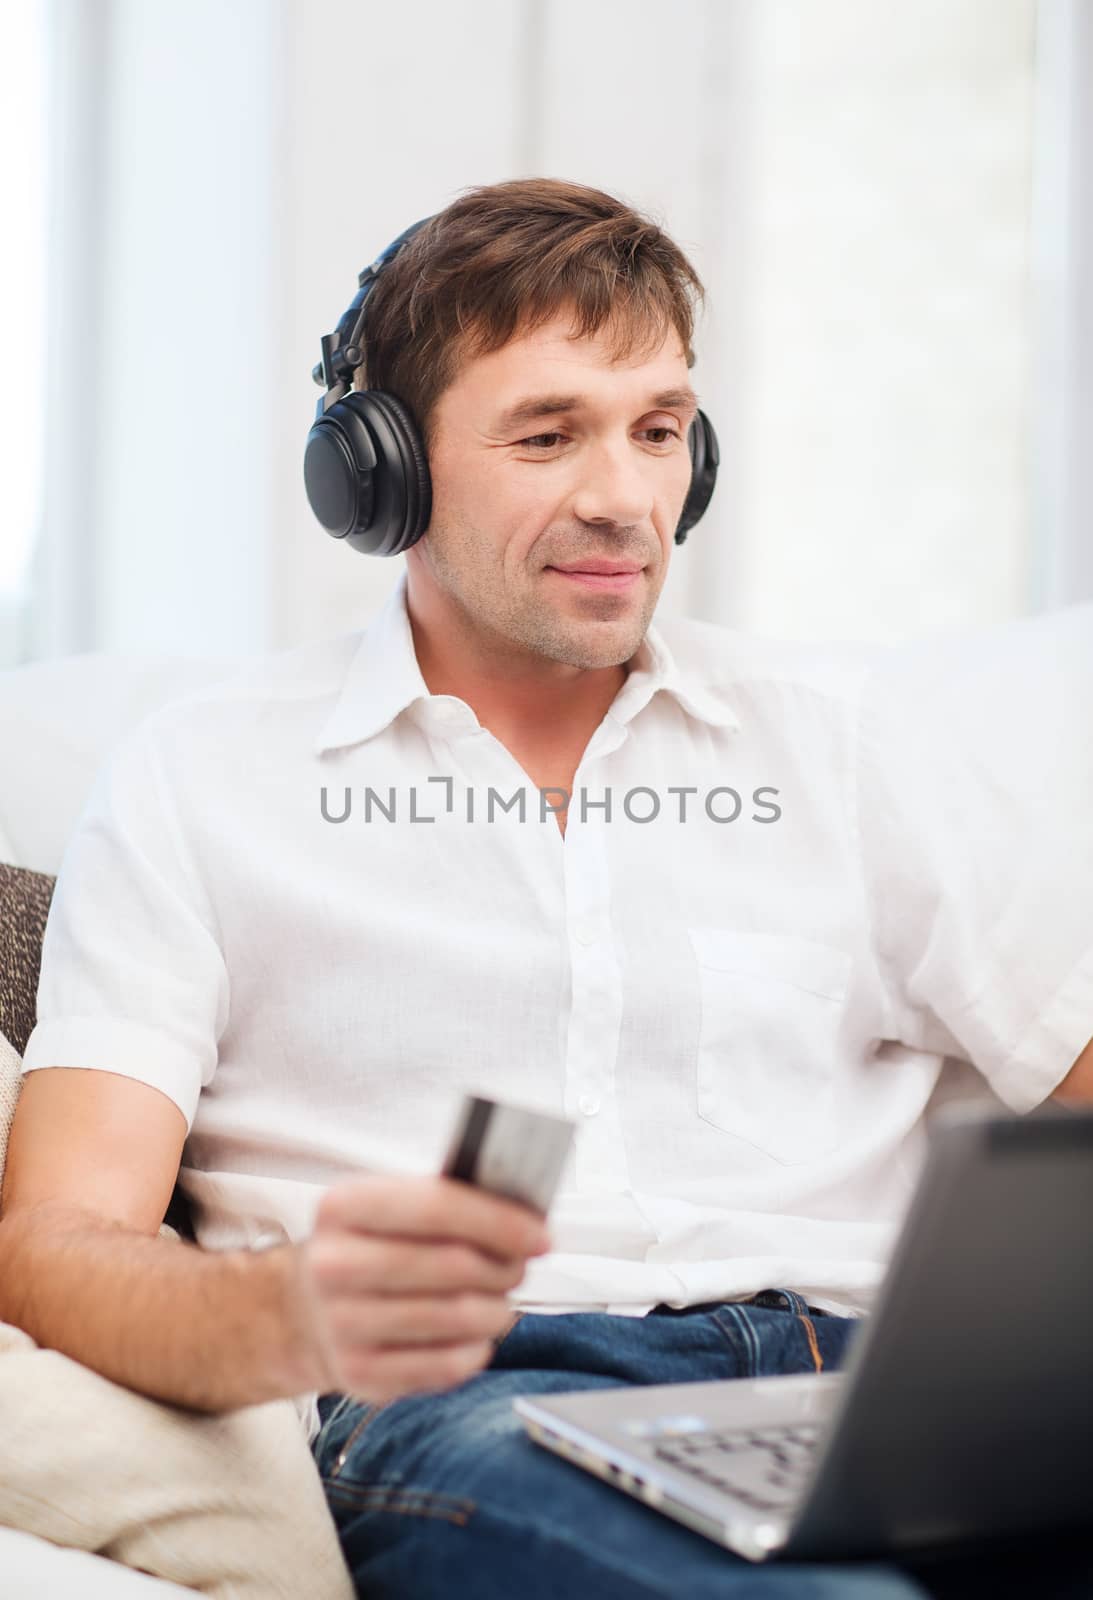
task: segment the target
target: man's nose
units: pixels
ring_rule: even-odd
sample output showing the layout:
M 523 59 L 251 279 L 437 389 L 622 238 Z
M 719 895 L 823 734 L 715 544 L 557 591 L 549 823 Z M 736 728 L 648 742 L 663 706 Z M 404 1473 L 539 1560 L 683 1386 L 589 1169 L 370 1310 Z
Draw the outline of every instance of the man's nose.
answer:
M 586 523 L 609 521 L 624 527 L 636 525 L 650 520 L 653 506 L 653 494 L 650 475 L 630 442 L 620 444 L 604 443 L 587 451 L 582 462 L 581 482 L 574 498 L 573 510 L 577 518 Z

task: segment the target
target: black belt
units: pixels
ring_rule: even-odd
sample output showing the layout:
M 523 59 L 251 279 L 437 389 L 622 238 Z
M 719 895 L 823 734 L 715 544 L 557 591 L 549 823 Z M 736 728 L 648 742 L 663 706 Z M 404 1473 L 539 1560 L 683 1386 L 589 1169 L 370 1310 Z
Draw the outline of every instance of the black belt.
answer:
M 650 1314 L 682 1315 L 715 1311 L 723 1308 L 726 1304 L 757 1305 L 764 1308 L 777 1309 L 789 1309 L 775 1290 L 764 1290 L 742 1300 L 729 1302 L 720 1300 L 692 1304 L 682 1307 L 671 1307 L 661 1303 L 655 1306 Z M 828 1316 L 830 1313 L 808 1304 L 807 1309 L 810 1315 L 818 1317 Z

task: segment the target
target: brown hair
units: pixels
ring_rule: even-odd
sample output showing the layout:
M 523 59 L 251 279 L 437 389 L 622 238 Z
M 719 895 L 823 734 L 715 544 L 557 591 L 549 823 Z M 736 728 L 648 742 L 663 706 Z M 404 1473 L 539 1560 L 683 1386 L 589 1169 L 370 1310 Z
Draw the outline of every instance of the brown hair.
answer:
M 553 178 L 527 178 L 474 187 L 463 193 L 415 233 L 384 268 L 368 298 L 364 339 L 365 363 L 354 372 L 353 387 L 389 391 L 409 407 L 429 447 L 435 405 L 457 374 L 462 359 L 492 352 L 572 305 L 577 336 L 592 336 L 607 322 L 611 360 L 628 360 L 635 348 L 656 350 L 671 325 L 678 333 L 690 368 L 693 364 L 694 300 L 704 302 L 704 285 L 682 251 L 652 220 L 601 190 Z

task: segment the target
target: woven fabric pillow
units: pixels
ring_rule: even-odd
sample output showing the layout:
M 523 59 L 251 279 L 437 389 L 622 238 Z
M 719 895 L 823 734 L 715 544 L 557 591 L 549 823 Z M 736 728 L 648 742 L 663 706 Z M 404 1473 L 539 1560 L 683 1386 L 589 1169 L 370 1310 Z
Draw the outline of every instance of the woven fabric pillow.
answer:
M 34 1025 L 42 942 L 56 878 L 50 875 L 0 863 L 0 1031 L 21 1056 Z

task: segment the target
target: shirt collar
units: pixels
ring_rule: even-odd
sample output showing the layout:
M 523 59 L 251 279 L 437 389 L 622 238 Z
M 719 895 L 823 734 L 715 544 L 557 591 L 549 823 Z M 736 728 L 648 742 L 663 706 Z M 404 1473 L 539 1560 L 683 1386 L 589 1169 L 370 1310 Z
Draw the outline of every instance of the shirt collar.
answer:
M 685 670 L 670 649 L 661 630 L 652 623 L 631 660 L 627 678 L 608 711 L 608 716 L 621 725 L 628 723 L 661 690 L 673 696 L 689 714 L 712 726 L 739 729 L 740 723 L 720 691 L 702 680 L 699 674 Z
M 451 700 L 450 696 L 432 696 L 420 672 L 406 605 L 406 570 L 403 566 L 393 590 L 378 614 L 363 631 L 334 706 L 323 724 L 313 748 L 316 754 L 367 740 L 388 726 L 398 714 L 420 700 Z M 688 713 L 714 726 L 739 728 L 739 721 L 719 693 L 680 667 L 658 628 L 650 626 L 631 660 L 629 674 L 607 714 L 621 726 L 629 722 L 661 689 L 674 696 Z
M 335 705 L 325 721 L 313 749 L 317 753 L 366 740 L 385 728 L 399 713 L 419 699 L 431 697 L 418 665 L 405 599 L 407 571 L 403 565 L 394 588 L 382 608 L 362 632 Z

